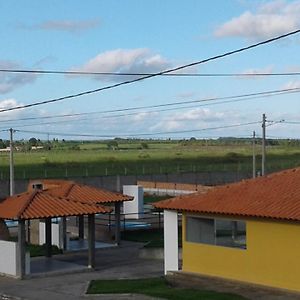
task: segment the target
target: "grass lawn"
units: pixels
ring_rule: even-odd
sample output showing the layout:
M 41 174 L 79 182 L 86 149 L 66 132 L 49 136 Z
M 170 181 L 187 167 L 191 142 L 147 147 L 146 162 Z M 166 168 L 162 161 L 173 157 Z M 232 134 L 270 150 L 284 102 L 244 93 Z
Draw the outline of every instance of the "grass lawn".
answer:
M 139 242 L 148 243 L 145 247 L 150 248 L 161 248 L 164 246 L 164 242 L 163 229 L 141 229 L 143 230 L 138 230 L 122 232 L 120 237 L 124 240 Z M 180 227 L 178 231 L 179 237 L 179 247 L 181 247 L 182 235 L 182 231 Z
M 145 194 L 144 197 L 144 203 L 152 203 L 157 202 L 163 200 L 172 198 L 174 196 L 165 195 L 167 196 L 161 196 L 153 195 Z
M 46 245 L 34 245 L 30 244 L 26 246 L 26 250 L 29 251 L 30 251 L 30 255 L 31 257 L 44 256 L 46 255 Z M 52 245 L 52 253 L 53 255 L 57 254 L 61 254 L 63 252 L 56 246 Z
M 238 295 L 225 293 L 220 293 L 212 291 L 207 291 L 192 289 L 186 289 L 173 287 L 169 285 L 167 281 L 163 278 L 148 278 L 150 279 L 118 280 L 95 280 L 90 283 L 87 293 L 90 294 L 112 294 L 129 293 L 142 294 L 146 295 L 165 299 L 178 300 L 184 299 L 191 300 L 230 300 L 247 299 Z
M 21 152 L 16 151 L 14 155 L 15 171 L 15 179 L 38 178 L 81 177 L 115 175 L 156 174 L 160 174 L 188 172 L 213 172 L 215 171 L 252 172 L 252 145 L 235 145 L 227 146 L 223 145 L 213 146 L 205 146 L 198 144 L 186 146 L 182 146 L 179 142 L 168 143 L 153 144 L 149 143 L 149 149 L 139 149 L 140 143 L 135 144 L 125 145 L 117 150 L 108 150 L 104 144 L 91 144 L 79 145 L 79 150 L 75 150 L 68 148 L 54 148 L 49 151 L 44 150 L 38 151 Z M 267 170 L 271 172 L 283 169 L 295 167 L 300 165 L 300 151 L 299 147 L 293 146 L 267 146 Z M 9 178 L 9 153 L 0 153 L 0 179 L 5 179 Z M 260 170 L 260 150 L 257 146 L 257 170 Z

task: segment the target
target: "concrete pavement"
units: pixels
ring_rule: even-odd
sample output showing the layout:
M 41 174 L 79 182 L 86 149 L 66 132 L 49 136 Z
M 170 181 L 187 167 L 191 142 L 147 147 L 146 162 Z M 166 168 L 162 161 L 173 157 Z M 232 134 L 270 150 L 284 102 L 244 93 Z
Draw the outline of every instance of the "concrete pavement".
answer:
M 89 272 L 81 272 L 70 274 L 57 274 L 51 273 L 50 275 L 24 280 L 20 280 L 4 277 L 0 277 L 0 300 L 80 300 L 99 299 L 103 300 L 128 299 L 148 300 L 153 298 L 140 295 L 84 295 L 90 281 L 98 279 L 129 279 L 163 276 L 163 260 L 145 259 L 139 258 L 139 250 L 143 245 L 139 243 L 123 242 L 122 246 L 108 249 L 98 249 L 96 252 L 96 270 Z M 184 279 L 179 275 L 169 279 L 177 284 L 176 285 L 189 288 L 195 288 L 240 294 L 248 299 L 259 300 L 300 300 L 300 294 L 284 291 L 266 288 L 258 286 L 235 282 L 226 281 L 218 278 L 203 276 L 195 279 L 193 275 Z M 55 260 L 67 263 L 75 263 L 83 267 L 87 265 L 87 252 L 78 252 L 55 256 Z
M 163 262 L 160 260 L 150 260 L 140 259 L 138 256 L 139 247 L 143 246 L 139 243 L 127 243 L 125 241 L 121 247 L 108 249 L 100 249 L 96 251 L 96 271 L 70 274 L 63 274 L 44 277 L 20 280 L 4 277 L 0 277 L 0 295 L 9 295 L 18 299 L 47 300 L 53 299 L 62 300 L 90 299 L 85 294 L 86 289 L 90 281 L 96 279 L 110 279 L 133 278 L 155 277 L 163 275 Z M 77 253 L 57 256 L 54 258 L 68 262 L 73 261 L 82 265 L 87 265 L 87 252 Z M 150 299 L 152 298 L 133 295 L 123 295 L 119 297 L 115 295 L 102 295 L 100 296 L 91 296 L 91 299 Z M 2 298 L 2 299 L 16 299 L 14 298 Z

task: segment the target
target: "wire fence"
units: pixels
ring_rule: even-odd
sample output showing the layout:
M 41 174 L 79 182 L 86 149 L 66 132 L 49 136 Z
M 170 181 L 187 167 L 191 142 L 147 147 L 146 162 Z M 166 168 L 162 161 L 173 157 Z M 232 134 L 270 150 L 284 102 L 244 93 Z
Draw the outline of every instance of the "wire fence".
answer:
M 252 173 L 252 162 L 246 162 L 242 161 L 223 163 L 216 161 L 212 163 L 188 163 L 177 161 L 172 162 L 174 163 L 167 162 L 143 164 L 140 163 L 123 165 L 114 164 L 103 166 L 99 165 L 77 166 L 70 165 L 42 166 L 37 166 L 33 165 L 24 167 L 25 166 L 15 166 L 14 171 L 15 179 L 56 178 L 96 177 L 100 176 L 131 175 L 172 174 L 210 172 L 235 172 Z M 267 169 L 271 172 L 278 171 L 284 169 L 296 167 L 300 165 L 300 160 L 296 156 L 295 159 L 285 160 L 275 159 L 267 161 Z M 8 166 L 0 166 L 0 180 L 8 180 L 10 175 Z M 260 171 L 261 166 L 258 161 L 256 168 L 257 171 Z

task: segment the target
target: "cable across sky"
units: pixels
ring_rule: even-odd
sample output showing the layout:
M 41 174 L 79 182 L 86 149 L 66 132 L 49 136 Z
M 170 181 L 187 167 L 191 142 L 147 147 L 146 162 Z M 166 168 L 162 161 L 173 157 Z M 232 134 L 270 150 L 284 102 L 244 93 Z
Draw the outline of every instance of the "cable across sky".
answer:
M 109 85 L 95 89 L 60 97 L 46 100 L 42 101 L 39 101 L 28 104 L 16 106 L 5 109 L 0 110 L 0 113 L 10 111 L 28 108 L 43 105 L 57 102 L 65 100 L 77 98 L 82 96 L 116 88 L 122 86 L 130 84 L 148 79 L 162 75 L 182 70 L 191 67 L 230 56 L 234 54 L 240 53 L 257 47 L 271 43 L 276 41 L 299 33 L 300 29 L 299 29 L 279 36 L 256 43 L 251 45 L 227 52 L 198 61 L 172 68 L 159 72 L 137 78 L 130 80 L 123 81 L 115 84 Z

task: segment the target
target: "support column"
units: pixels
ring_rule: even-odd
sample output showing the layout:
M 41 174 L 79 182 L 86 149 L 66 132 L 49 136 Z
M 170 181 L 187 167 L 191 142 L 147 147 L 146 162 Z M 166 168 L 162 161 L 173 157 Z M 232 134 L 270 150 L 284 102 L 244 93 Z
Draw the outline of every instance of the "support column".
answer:
M 166 275 L 168 271 L 178 271 L 179 266 L 178 261 L 178 216 L 177 211 L 164 210 L 164 272 Z
M 17 276 L 21 279 L 23 279 L 25 277 L 26 267 L 26 235 L 25 224 L 25 220 L 18 220 L 18 235 L 17 254 Z
M 45 221 L 45 233 L 46 251 L 46 257 L 51 257 L 52 255 L 52 225 L 51 218 L 46 218 Z
M 67 237 L 66 233 L 67 229 L 67 222 L 66 217 L 62 217 L 61 225 L 62 227 L 61 231 L 62 239 L 62 247 L 64 251 L 67 250 Z
M 88 268 L 95 268 L 95 215 L 93 214 L 89 215 L 88 216 Z
M 84 239 L 84 216 L 82 215 L 80 216 L 78 216 L 78 235 L 79 239 Z
M 115 202 L 115 243 L 118 245 L 120 245 L 121 238 L 120 233 L 121 223 L 120 210 L 121 202 Z

